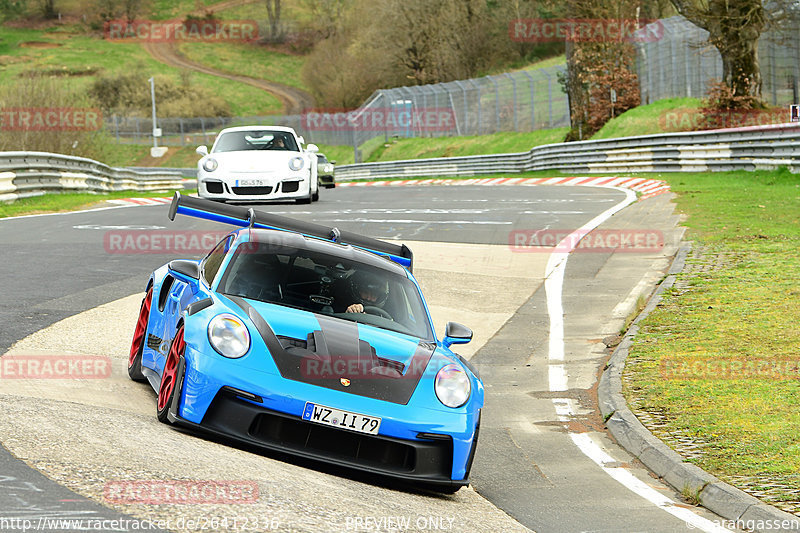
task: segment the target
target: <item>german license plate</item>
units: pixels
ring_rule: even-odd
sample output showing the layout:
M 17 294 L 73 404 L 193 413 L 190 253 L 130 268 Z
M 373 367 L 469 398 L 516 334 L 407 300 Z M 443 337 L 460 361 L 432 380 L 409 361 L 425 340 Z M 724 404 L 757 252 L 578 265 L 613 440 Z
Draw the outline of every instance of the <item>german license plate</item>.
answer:
M 369 416 L 337 409 L 309 402 L 307 402 L 302 415 L 302 419 L 312 422 L 357 432 L 371 434 L 377 434 L 381 423 L 381 418 Z
M 249 186 L 263 186 L 267 185 L 267 181 L 258 179 L 243 179 L 241 180 L 236 180 L 236 186 L 246 187 Z

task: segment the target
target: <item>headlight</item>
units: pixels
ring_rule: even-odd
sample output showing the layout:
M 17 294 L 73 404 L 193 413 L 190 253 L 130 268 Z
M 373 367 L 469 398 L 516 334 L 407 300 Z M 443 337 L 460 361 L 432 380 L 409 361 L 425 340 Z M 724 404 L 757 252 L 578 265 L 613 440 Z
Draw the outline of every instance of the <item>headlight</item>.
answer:
M 471 387 L 469 378 L 462 368 L 455 364 L 450 364 L 440 369 L 435 378 L 435 391 L 438 398 L 444 405 L 452 408 L 456 408 L 465 404 L 470 395 Z
M 229 358 L 238 358 L 244 356 L 250 348 L 250 337 L 246 326 L 236 316 L 229 314 L 221 314 L 212 319 L 208 327 L 208 338 L 213 348 L 222 355 Z
M 289 165 L 290 169 L 294 171 L 298 171 L 302 169 L 304 165 L 304 159 L 301 157 L 294 157 L 289 161 Z
M 204 170 L 208 172 L 212 172 L 216 170 L 218 167 L 218 161 L 212 158 L 209 158 L 204 161 L 203 166 Z

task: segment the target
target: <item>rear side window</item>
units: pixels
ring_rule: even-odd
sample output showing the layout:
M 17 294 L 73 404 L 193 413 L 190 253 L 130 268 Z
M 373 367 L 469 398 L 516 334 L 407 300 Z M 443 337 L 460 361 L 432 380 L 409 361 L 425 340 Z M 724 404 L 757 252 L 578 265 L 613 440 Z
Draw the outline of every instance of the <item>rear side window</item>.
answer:
M 202 275 L 207 284 L 211 286 L 218 272 L 231 243 L 233 236 L 229 235 L 219 242 L 206 257 L 201 264 Z

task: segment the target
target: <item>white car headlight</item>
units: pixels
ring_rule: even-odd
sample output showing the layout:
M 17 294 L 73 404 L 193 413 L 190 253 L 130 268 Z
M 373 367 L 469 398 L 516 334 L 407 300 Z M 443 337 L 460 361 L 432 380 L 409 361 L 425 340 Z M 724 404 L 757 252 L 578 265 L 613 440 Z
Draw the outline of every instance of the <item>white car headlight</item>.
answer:
M 301 157 L 294 157 L 290 160 L 289 161 L 289 165 L 290 169 L 294 171 L 298 171 L 302 169 L 304 165 L 304 159 Z
M 212 172 L 216 170 L 218 167 L 218 161 L 212 158 L 209 158 L 204 161 L 203 166 L 204 170 L 208 172 Z
M 250 345 L 250 336 L 247 328 L 240 319 L 230 314 L 220 314 L 210 321 L 208 328 L 208 338 L 213 348 L 222 355 L 229 358 L 239 358 L 245 355 L 249 349 Z
M 435 391 L 438 398 L 444 405 L 452 408 L 456 408 L 464 405 L 469 398 L 471 390 L 471 386 L 469 378 L 462 368 L 455 364 L 449 364 L 438 371 L 435 380 Z

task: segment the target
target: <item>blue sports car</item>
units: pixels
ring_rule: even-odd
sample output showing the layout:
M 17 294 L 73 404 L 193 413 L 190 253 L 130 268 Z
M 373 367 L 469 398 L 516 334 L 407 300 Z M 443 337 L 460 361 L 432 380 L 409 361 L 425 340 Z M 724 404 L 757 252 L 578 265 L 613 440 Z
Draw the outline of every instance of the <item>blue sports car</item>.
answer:
M 158 420 L 229 438 L 251 445 L 387 476 L 450 493 L 467 484 L 477 442 L 485 389 L 470 363 L 450 350 L 451 345 L 469 342 L 473 332 L 459 324 L 448 322 L 443 340 L 437 339 L 425 301 L 411 272 L 413 256 L 409 248 L 303 221 L 176 194 L 168 215 L 185 214 L 241 226 L 221 240 L 203 260 L 174 260 L 155 271 L 148 280 L 127 364 L 131 379 L 149 382 L 157 394 Z

